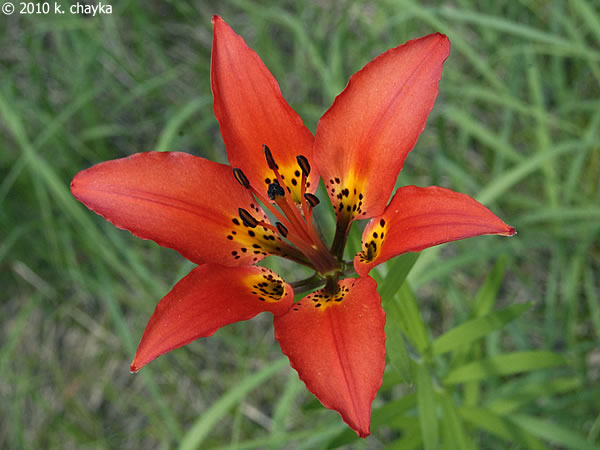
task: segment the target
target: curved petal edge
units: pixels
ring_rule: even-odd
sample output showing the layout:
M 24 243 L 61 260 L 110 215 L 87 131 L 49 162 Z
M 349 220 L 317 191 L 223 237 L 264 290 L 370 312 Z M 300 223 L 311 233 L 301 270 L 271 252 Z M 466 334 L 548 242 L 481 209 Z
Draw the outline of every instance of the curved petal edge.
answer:
M 318 168 L 340 221 L 347 223 L 355 219 L 367 219 L 382 213 L 389 199 L 405 159 L 416 143 L 436 99 L 443 66 L 450 52 L 450 44 L 447 36 L 437 33 L 409 41 L 378 56 L 350 78 L 347 86 L 320 120 L 316 131 L 314 157 Z
M 371 405 L 381 384 L 385 365 L 385 313 L 382 308 L 376 282 L 368 277 L 356 279 L 345 279 L 339 282 L 337 292 L 329 295 L 323 290 L 315 291 L 298 302 L 285 314 L 274 318 L 275 335 L 284 354 L 288 356 L 291 366 L 297 371 L 300 378 L 325 407 L 336 410 L 347 424 L 362 438 L 370 434 Z
M 162 246 L 174 249 L 196 264 L 215 263 L 233 266 L 256 263 L 269 254 L 275 254 L 286 245 L 279 235 L 267 229 L 257 233 L 249 229 L 239 218 L 239 208 L 245 208 L 261 220 L 269 221 L 267 217 L 250 193 L 239 184 L 233 175 L 231 167 L 188 154 L 176 152 L 149 152 L 135 154 L 125 158 L 104 162 L 78 173 L 71 182 L 71 191 L 78 200 L 119 228 L 128 230 L 138 237 L 152 240 Z
M 406 186 L 398 189 L 383 214 L 371 220 L 364 229 L 362 237 L 362 251 L 354 257 L 354 267 L 359 275 L 366 275 L 374 267 L 397 255 L 408 252 L 417 252 L 435 245 L 481 235 L 492 234 L 512 237 L 516 232 L 514 228 L 506 224 L 486 207 L 469 196 L 436 186 L 424 187 Z
M 267 145 L 271 151 L 289 191 L 296 202 L 300 201 L 301 178 L 296 156 L 301 155 L 312 161 L 314 138 L 312 134 L 305 126 L 300 116 L 293 110 L 282 96 L 279 84 L 260 58 L 232 28 L 219 15 L 212 18 L 214 30 L 211 67 L 211 83 L 214 100 L 213 109 L 219 124 L 231 165 L 242 169 L 252 185 L 260 192 L 266 193 L 269 184 L 275 179 L 266 162 L 262 145 Z M 318 186 L 319 176 L 315 167 L 308 176 L 308 192 L 314 192 Z
M 131 372 L 136 372 L 158 356 L 187 344 L 198 338 L 212 335 L 220 328 L 229 324 L 250 319 L 262 312 L 269 311 L 276 316 L 287 312 L 292 305 L 294 296 L 292 287 L 286 283 L 274 272 L 263 267 L 253 266 L 230 267 L 213 264 L 205 264 L 196 268 L 176 284 L 172 290 L 159 302 L 145 330 L 133 361 L 130 367 Z

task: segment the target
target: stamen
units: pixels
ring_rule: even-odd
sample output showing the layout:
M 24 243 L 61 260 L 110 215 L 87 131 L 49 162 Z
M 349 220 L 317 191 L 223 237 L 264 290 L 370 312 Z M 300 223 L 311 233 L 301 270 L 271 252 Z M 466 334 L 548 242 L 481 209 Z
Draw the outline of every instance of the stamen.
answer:
M 271 170 L 275 170 L 279 168 L 278 167 L 274 160 L 273 156 L 270 149 L 269 148 L 266 144 L 263 144 L 263 148 L 268 166 Z
M 276 225 L 277 229 L 279 232 L 283 237 L 287 237 L 288 233 L 288 229 L 280 222 L 277 222 Z
M 316 195 L 310 193 L 306 193 L 305 192 L 304 197 L 308 203 L 312 208 L 316 207 L 320 202 L 320 201 Z
M 304 195 L 306 192 L 307 176 L 310 171 L 310 165 L 307 159 L 301 155 L 296 159 L 302 171 L 301 192 L 302 211 L 304 215 L 299 211 L 291 195 L 287 195 L 285 189 L 286 185 L 275 161 L 271 151 L 267 145 L 263 144 L 263 149 L 268 166 L 273 172 L 276 178 L 271 182 L 269 177 L 265 180 L 268 184 L 267 195 L 270 202 L 253 187 L 249 183 L 241 170 L 234 170 L 234 174 L 239 183 L 250 189 L 253 195 L 271 211 L 279 221 L 276 226 L 269 224 L 266 228 L 274 229 L 281 235 L 300 250 L 302 257 L 306 257 L 317 271 L 324 273 L 329 272 L 337 268 L 339 264 L 335 258 L 333 258 L 312 226 L 312 207 L 318 203 L 311 199 L 311 208 L 308 207 L 307 200 Z M 246 226 L 257 225 L 265 226 L 249 214 L 245 215 L 245 210 L 239 209 L 240 217 Z M 281 213 L 270 203 L 275 202 L 280 209 Z M 292 183 L 295 187 L 297 183 L 294 177 Z
M 301 186 L 301 206 L 304 217 L 306 222 L 309 227 L 311 227 L 312 219 L 312 214 L 311 210 L 307 207 L 307 200 L 305 196 L 306 191 L 307 187 L 307 178 L 310 171 L 310 166 L 307 159 L 301 155 L 297 155 L 297 161 L 302 171 Z
M 256 228 L 259 223 L 259 221 L 252 216 L 248 211 L 242 208 L 238 208 L 238 212 L 241 219 L 244 224 L 245 225 L 251 228 Z
M 309 176 L 311 168 L 309 163 L 306 157 L 302 155 L 297 155 L 296 159 L 298 164 L 301 169 L 304 176 L 307 177 Z
M 274 201 L 278 199 L 277 198 L 286 196 L 285 195 L 285 191 L 278 182 L 274 182 L 270 184 L 269 184 L 267 193 L 269 198 L 269 199 Z
M 250 185 L 249 181 L 241 169 L 237 168 L 233 168 L 233 172 L 234 176 L 236 179 L 244 188 L 249 189 Z

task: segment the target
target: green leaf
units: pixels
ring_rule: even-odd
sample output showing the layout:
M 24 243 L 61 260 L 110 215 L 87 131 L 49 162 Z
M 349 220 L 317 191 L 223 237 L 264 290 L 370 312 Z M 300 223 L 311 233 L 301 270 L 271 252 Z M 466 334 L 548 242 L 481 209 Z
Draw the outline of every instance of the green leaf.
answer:
M 419 257 L 420 253 L 410 252 L 395 257 L 391 262 L 387 264 L 388 272 L 387 274 L 379 284 L 380 294 L 383 299 L 391 298 L 402 286 L 407 276 Z
M 505 440 L 510 443 L 519 443 L 528 449 L 536 450 L 546 448 L 538 439 L 505 418 L 486 409 L 475 407 L 460 407 L 459 412 L 464 419 L 477 427 L 485 430 L 492 434 Z
M 226 393 L 219 398 L 212 406 L 205 411 L 189 429 L 183 437 L 180 446 L 180 450 L 189 450 L 200 448 L 201 445 L 216 424 L 228 413 L 229 409 L 242 400 L 250 391 L 266 381 L 288 364 L 287 358 L 281 358 L 264 367 L 259 371 L 243 379 L 236 385 Z
M 434 355 L 439 355 L 459 348 L 489 334 L 493 331 L 501 328 L 506 324 L 518 317 L 525 311 L 531 307 L 532 303 L 524 303 L 510 306 L 501 310 L 468 321 L 450 330 L 436 339 L 432 345 L 432 350 Z
M 273 435 L 281 435 L 285 434 L 289 419 L 292 414 L 295 405 L 295 401 L 300 394 L 304 389 L 304 384 L 299 379 L 296 372 L 290 370 L 285 388 L 279 397 L 274 409 L 272 420 L 271 433 Z
M 531 379 L 519 379 L 512 382 L 504 383 L 503 390 L 498 393 L 491 393 L 486 402 L 486 407 L 499 414 L 506 415 L 518 410 L 527 404 L 534 403 L 541 398 L 548 398 L 560 394 L 564 394 L 570 391 L 577 391 L 583 388 L 584 381 L 579 377 L 575 376 L 573 377 L 568 377 L 549 379 L 545 379 L 543 383 L 537 382 Z
M 579 450 L 597 450 L 597 447 L 580 435 L 573 431 L 553 422 L 523 414 L 510 415 L 508 419 L 517 425 L 533 434 L 558 445 Z
M 448 392 L 439 392 L 438 397 L 442 411 L 442 428 L 444 432 L 444 448 L 463 449 L 476 449 L 474 444 L 465 432 L 461 417 L 459 415 L 453 400 Z
M 425 364 L 418 364 L 416 368 L 418 411 L 421 430 L 425 450 L 433 450 L 439 448 L 439 431 L 435 396 L 431 376 Z
M 401 376 L 401 381 L 408 384 L 412 383 L 411 360 L 404 339 L 404 335 L 395 320 L 392 320 L 389 314 L 385 324 L 386 344 L 386 353 L 393 368 Z
M 429 345 L 429 337 L 413 292 L 409 284 L 406 281 L 402 286 L 394 298 L 392 302 L 388 302 L 386 311 L 389 315 L 388 320 L 399 325 L 408 339 L 416 348 L 419 352 L 424 353 Z
M 562 155 L 581 150 L 581 143 L 563 142 L 541 153 L 538 153 L 522 162 L 517 164 L 496 177 L 482 189 L 476 197 L 477 200 L 485 204 L 489 203 L 497 199 L 501 196 L 513 186 L 554 159 L 558 159 Z
M 474 311 L 474 315 L 477 317 L 482 316 L 488 313 L 493 309 L 501 283 L 504 277 L 504 273 L 507 259 L 506 255 L 502 255 L 497 261 L 492 270 L 488 275 L 483 285 L 479 290 L 475 298 Z
M 500 375 L 507 375 L 531 371 L 540 369 L 565 365 L 567 361 L 564 357 L 552 352 L 546 351 L 524 351 L 500 355 L 488 359 L 472 362 L 452 370 L 443 381 L 447 384 L 454 384 L 472 380 L 477 380 Z
M 398 304 L 399 300 L 394 296 L 402 287 L 408 274 L 418 258 L 420 253 L 406 253 L 395 258 L 393 262 L 388 265 L 389 272 L 380 283 L 380 291 L 383 306 L 387 314 L 387 318 L 385 326 L 386 340 L 386 353 L 393 367 L 401 377 L 403 382 L 408 383 L 412 383 L 411 361 L 408 352 L 403 332 L 403 306 Z

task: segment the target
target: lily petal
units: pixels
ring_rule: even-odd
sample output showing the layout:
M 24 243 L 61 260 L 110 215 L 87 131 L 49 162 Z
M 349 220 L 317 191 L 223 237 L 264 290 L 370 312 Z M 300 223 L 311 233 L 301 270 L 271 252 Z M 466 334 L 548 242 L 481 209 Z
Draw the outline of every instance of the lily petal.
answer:
M 158 304 L 145 330 L 130 369 L 134 373 L 158 356 L 187 344 L 198 338 L 210 336 L 223 326 L 236 322 L 250 319 L 261 312 L 268 311 L 277 316 L 289 310 L 294 296 L 292 287 L 286 283 L 275 273 L 263 267 L 253 266 L 230 267 L 207 263 L 196 268 L 180 281 L 175 286 Z
M 140 238 L 153 240 L 162 246 L 174 249 L 191 261 L 200 264 L 211 262 L 232 266 L 254 263 L 285 245 L 277 234 L 261 227 L 251 230 L 239 219 L 238 208 L 245 208 L 261 220 L 267 220 L 265 215 L 248 191 L 235 180 L 230 167 L 184 153 L 150 152 L 101 163 L 77 174 L 71 184 L 71 191 L 76 198 L 119 228 L 128 230 Z
M 408 252 L 417 252 L 429 247 L 448 242 L 486 234 L 513 236 L 516 232 L 514 228 L 507 225 L 487 208 L 469 196 L 436 186 L 422 188 L 414 186 L 405 186 L 397 190 L 392 200 L 382 215 L 371 220 L 364 229 L 362 237 L 362 251 L 355 256 L 354 265 L 358 275 L 366 276 L 373 267 L 384 262 L 393 257 Z
M 277 82 L 260 58 L 230 26 L 220 16 L 213 16 L 214 33 L 212 52 L 211 81 L 214 100 L 214 112 L 219 124 L 231 165 L 242 169 L 252 185 L 260 192 L 266 193 L 269 184 L 275 179 L 266 162 L 262 145 L 267 145 L 271 151 L 287 186 L 292 193 L 294 200 L 300 201 L 301 171 L 296 160 L 296 155 L 304 155 L 308 160 L 312 160 L 314 138 L 311 132 L 305 127 L 301 118 L 289 105 L 283 97 Z M 318 173 L 313 168 L 308 179 L 308 192 L 314 192 L 318 184 Z
M 275 335 L 281 346 L 282 351 L 289 357 L 291 365 L 298 373 L 300 378 L 325 407 L 338 411 L 346 423 L 353 428 L 360 437 L 366 437 L 370 432 L 370 421 L 371 405 L 382 382 L 382 377 L 385 366 L 385 316 L 375 281 L 367 276 L 359 279 L 345 279 L 339 282 L 337 294 L 329 296 L 322 290 L 314 292 L 295 304 L 289 312 L 274 319 Z
M 407 155 L 414 146 L 424 127 L 437 95 L 443 64 L 450 52 L 450 43 L 445 35 L 437 33 L 413 40 L 383 53 L 350 78 L 347 86 L 320 120 L 317 128 L 314 155 L 316 163 L 338 216 L 338 221 L 349 223 L 355 218 L 370 218 L 382 213 L 393 190 L 397 177 Z

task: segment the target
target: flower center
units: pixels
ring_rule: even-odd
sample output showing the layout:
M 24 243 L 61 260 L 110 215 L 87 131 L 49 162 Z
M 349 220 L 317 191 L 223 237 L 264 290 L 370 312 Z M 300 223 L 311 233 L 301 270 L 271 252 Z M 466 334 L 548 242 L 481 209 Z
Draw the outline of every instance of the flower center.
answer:
M 308 159 L 302 155 L 297 156 L 298 167 L 294 170 L 290 183 L 294 189 L 290 188 L 286 183 L 272 154 L 270 149 L 265 145 L 263 146 L 266 162 L 273 174 L 272 178 L 264 179 L 267 186 L 266 197 L 252 186 L 240 168 L 233 168 L 233 173 L 236 179 L 242 186 L 251 191 L 255 198 L 263 204 L 277 219 L 275 225 L 271 224 L 265 216 L 262 220 L 256 219 L 255 213 L 239 208 L 239 220 L 243 226 L 253 229 L 258 227 L 276 234 L 277 238 L 273 239 L 271 233 L 267 239 L 274 247 L 269 253 L 274 253 L 311 267 L 321 274 L 337 272 L 340 268 L 340 263 L 325 246 L 313 225 L 313 208 L 319 204 L 319 199 L 313 194 L 306 192 L 309 185 L 307 179 L 311 169 Z M 275 244 L 282 239 L 286 239 L 285 246 Z

